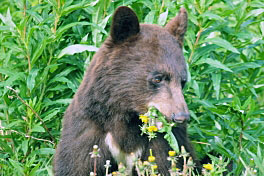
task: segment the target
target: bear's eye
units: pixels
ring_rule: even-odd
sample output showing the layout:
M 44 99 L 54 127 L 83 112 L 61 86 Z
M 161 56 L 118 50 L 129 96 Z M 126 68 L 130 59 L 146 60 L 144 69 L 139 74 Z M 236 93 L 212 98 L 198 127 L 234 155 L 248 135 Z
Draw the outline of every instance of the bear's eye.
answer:
M 163 78 L 162 76 L 155 76 L 152 80 L 152 82 L 157 84 L 162 82 Z

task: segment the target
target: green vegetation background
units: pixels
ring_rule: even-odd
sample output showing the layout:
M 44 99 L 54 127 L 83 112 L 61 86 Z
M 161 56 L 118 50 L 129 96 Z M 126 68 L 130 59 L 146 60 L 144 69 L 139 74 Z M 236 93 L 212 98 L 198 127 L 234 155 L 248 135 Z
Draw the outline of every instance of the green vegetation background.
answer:
M 134 9 L 142 23 L 147 23 L 163 25 L 170 19 L 174 17 L 182 6 L 187 9 L 189 16 L 189 23 L 184 46 L 184 54 L 189 68 L 189 80 L 184 92 L 191 114 L 192 119 L 189 126 L 189 135 L 201 159 L 210 153 L 214 156 L 222 156 L 225 160 L 234 163 L 229 175 L 264 175 L 264 49 L 264 0 L 258 0 L 131 0 L 39 0 L 0 0 L 0 7 L 0 171 L 0 176 L 27 175 L 52 175 L 52 160 L 60 135 L 63 113 L 70 102 L 80 83 L 86 67 L 90 62 L 94 53 L 108 35 L 112 14 L 116 7 L 123 5 L 129 6 Z M 218 159 L 212 158 L 216 166 Z

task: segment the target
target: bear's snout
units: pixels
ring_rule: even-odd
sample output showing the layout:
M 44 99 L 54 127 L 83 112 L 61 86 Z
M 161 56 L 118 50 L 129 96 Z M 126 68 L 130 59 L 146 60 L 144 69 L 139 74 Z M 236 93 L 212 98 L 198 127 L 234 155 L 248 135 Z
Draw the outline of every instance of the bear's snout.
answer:
M 190 114 L 182 112 L 176 114 L 174 113 L 172 113 L 171 118 L 174 122 L 178 123 L 182 123 L 189 120 L 190 118 Z

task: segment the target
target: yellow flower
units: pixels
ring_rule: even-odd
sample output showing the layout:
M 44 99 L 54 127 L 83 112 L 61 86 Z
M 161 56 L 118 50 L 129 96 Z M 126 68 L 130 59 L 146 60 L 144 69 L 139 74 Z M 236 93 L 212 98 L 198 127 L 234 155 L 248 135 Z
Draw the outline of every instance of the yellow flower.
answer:
M 176 152 L 174 151 L 169 151 L 168 153 L 170 157 L 172 157 L 176 155 Z
M 117 172 L 112 172 L 112 174 L 113 176 L 117 176 Z
M 147 128 L 148 132 L 154 132 L 158 131 L 158 128 L 155 126 L 150 126 L 148 127 Z
M 155 157 L 153 156 L 149 156 L 148 159 L 149 162 L 155 162 Z
M 152 169 L 156 170 L 158 167 L 157 165 L 153 165 L 152 167 L 151 165 Z
M 213 169 L 213 165 L 211 164 L 204 164 L 203 167 L 208 170 L 212 170 Z
M 147 122 L 148 124 L 148 120 L 150 119 L 146 118 L 141 120 L 143 121 L 142 122 L 146 124 Z
M 148 116 L 144 115 L 140 114 L 142 115 L 139 115 L 139 117 L 140 119 L 144 118 L 148 118 Z
M 146 122 L 147 124 L 149 120 L 148 116 L 142 115 L 139 116 L 139 117 L 142 121 L 142 122 L 146 124 Z

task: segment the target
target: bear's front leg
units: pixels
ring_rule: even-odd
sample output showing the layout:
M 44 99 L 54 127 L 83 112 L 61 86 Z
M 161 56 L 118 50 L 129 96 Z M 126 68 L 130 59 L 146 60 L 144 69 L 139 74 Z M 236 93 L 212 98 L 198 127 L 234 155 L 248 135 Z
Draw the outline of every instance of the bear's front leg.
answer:
M 96 175 L 106 175 L 106 170 L 104 166 L 106 164 L 106 160 L 110 160 L 111 168 L 110 166 L 109 173 L 117 170 L 117 165 L 104 141 L 105 135 L 103 132 L 97 129 L 94 131 L 92 127 L 84 130 L 80 135 L 76 136 L 72 133 L 67 133 L 66 129 L 63 134 L 55 156 L 54 169 L 55 176 L 85 176 L 90 175 L 90 172 L 96 171 Z M 99 152 L 99 156 L 95 158 L 92 158 L 93 146 L 98 144 Z M 96 169 L 94 168 L 96 163 Z

